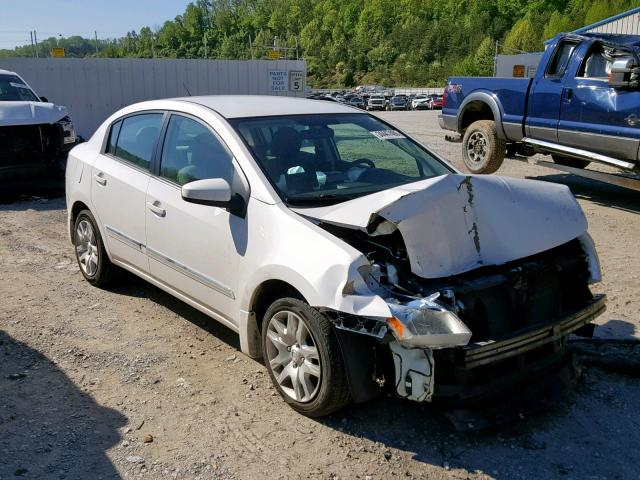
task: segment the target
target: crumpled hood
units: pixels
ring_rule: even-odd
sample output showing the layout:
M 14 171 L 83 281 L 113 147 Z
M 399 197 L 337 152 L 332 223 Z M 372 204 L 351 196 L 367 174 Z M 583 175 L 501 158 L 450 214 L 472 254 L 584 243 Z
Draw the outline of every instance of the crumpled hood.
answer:
M 55 123 L 68 114 L 67 107 L 56 105 L 52 103 L 41 102 L 4 101 L 0 101 L 0 126 L 13 126 L 24 125 L 47 124 Z
M 300 214 L 324 222 L 365 231 L 374 237 L 399 229 L 406 246 L 412 272 L 423 278 L 439 278 L 455 275 L 488 265 L 499 265 L 553 248 L 580 236 L 587 230 L 586 218 L 567 186 L 544 182 L 495 176 L 450 174 L 379 192 L 333 206 L 294 210 Z

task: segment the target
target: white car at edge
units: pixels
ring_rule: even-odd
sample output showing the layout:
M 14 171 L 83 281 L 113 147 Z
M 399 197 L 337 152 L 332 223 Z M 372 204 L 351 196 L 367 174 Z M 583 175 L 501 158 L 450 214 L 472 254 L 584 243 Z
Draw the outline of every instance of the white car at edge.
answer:
M 103 287 L 113 280 L 116 266 L 129 270 L 236 331 L 244 354 L 263 359 L 276 388 L 291 407 L 308 416 L 325 415 L 353 401 L 365 401 L 387 388 L 410 400 L 464 402 L 498 394 L 569 366 L 564 342 L 568 333 L 589 334 L 589 323 L 604 310 L 604 295 L 592 295 L 589 285 L 600 280 L 600 268 L 582 211 L 566 186 L 491 176 L 463 176 L 442 159 L 379 118 L 343 104 L 291 98 L 250 96 L 210 96 L 150 101 L 128 106 L 109 117 L 86 143 L 76 146 L 69 155 L 65 177 L 70 233 L 82 275 L 93 285 Z

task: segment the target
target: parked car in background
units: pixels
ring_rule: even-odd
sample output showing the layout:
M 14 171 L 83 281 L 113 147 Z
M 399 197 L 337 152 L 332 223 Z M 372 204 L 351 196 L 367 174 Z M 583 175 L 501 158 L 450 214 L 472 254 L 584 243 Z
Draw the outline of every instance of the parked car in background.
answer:
M 430 103 L 429 108 L 433 110 L 436 109 L 442 109 L 444 103 L 443 99 L 443 95 L 430 95 L 431 99 Z
M 459 174 L 449 163 L 379 118 L 338 103 L 272 96 L 193 96 L 188 98 L 150 101 L 126 107 L 106 119 L 89 141 L 71 150 L 66 171 L 68 230 L 82 276 L 95 287 L 109 284 L 117 265 L 139 276 L 217 320 L 239 334 L 242 352 L 263 360 L 276 389 L 287 403 L 303 415 L 321 416 L 387 391 L 417 402 L 440 401 L 450 405 L 486 400 L 566 371 L 572 363 L 566 340 L 570 333 L 590 335 L 589 323 L 604 310 L 604 296 L 592 294 L 589 285 L 600 280 L 600 267 L 583 212 L 566 186 L 548 182 Z
M 524 155 L 532 155 L 536 153 L 551 154 L 555 163 L 574 169 L 582 169 L 592 162 L 598 162 L 630 172 L 639 172 L 640 121 L 640 35 L 583 34 L 560 34 L 550 41 L 541 59 L 534 78 L 491 78 L 451 77 L 447 82 L 445 104 L 439 119 L 442 128 L 463 134 L 462 149 L 465 166 L 473 173 L 493 173 L 501 166 L 508 148 Z
M 377 110 L 385 110 L 386 101 L 385 97 L 382 95 L 371 94 L 367 101 L 366 108 L 368 111 Z
M 0 70 L 0 195 L 46 192 L 55 189 L 62 189 L 64 185 L 64 171 L 67 152 L 77 143 L 75 130 L 66 107 L 53 104 L 44 97 L 39 97 L 29 85 L 15 72 Z
M 365 102 L 361 96 L 356 95 L 352 97 L 348 100 L 348 104 L 354 107 L 360 108 L 361 109 L 365 109 Z
M 408 100 L 406 95 L 396 95 L 391 98 L 387 107 L 387 109 L 391 111 L 398 110 L 408 110 Z
M 418 110 L 429 109 L 430 107 L 431 98 L 425 94 L 417 94 L 412 101 L 411 106 L 411 110 Z

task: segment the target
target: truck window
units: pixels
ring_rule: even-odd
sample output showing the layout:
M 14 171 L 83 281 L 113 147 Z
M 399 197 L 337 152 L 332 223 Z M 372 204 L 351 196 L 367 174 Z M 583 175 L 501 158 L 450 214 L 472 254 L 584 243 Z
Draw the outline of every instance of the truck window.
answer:
M 552 59 L 548 67 L 546 74 L 548 76 L 559 76 L 563 74 L 566 69 L 572 54 L 577 44 L 576 42 L 563 41 L 557 46 Z
M 612 66 L 612 58 L 607 55 L 602 44 L 595 44 L 585 58 L 578 72 L 578 77 L 589 78 L 607 79 Z

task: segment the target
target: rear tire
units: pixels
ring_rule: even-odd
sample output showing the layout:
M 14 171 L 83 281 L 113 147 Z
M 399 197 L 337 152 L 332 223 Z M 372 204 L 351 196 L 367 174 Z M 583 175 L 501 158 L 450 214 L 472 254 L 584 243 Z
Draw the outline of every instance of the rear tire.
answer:
M 262 324 L 262 336 L 263 358 L 273 384 L 285 401 L 296 411 L 306 416 L 317 417 L 326 415 L 341 409 L 351 402 L 351 397 L 343 357 L 333 325 L 325 316 L 302 301 L 294 298 L 284 298 L 274 302 L 265 313 Z
M 506 142 L 498 136 L 497 130 L 494 121 L 488 120 L 480 120 L 471 124 L 466 130 L 462 141 L 463 158 L 465 165 L 470 172 L 477 174 L 488 174 L 496 172 L 502 164 L 505 156 L 506 148 Z
M 104 287 L 108 285 L 113 278 L 115 266 L 111 262 L 108 256 L 96 222 L 93 216 L 89 210 L 82 210 L 77 216 L 74 225 L 74 231 L 73 240 L 77 262 L 81 272 L 85 279 L 91 284 L 97 287 Z
M 552 154 L 552 158 L 555 164 L 576 168 L 583 169 L 587 167 L 590 163 L 589 161 L 585 160 L 562 156 L 556 154 Z

